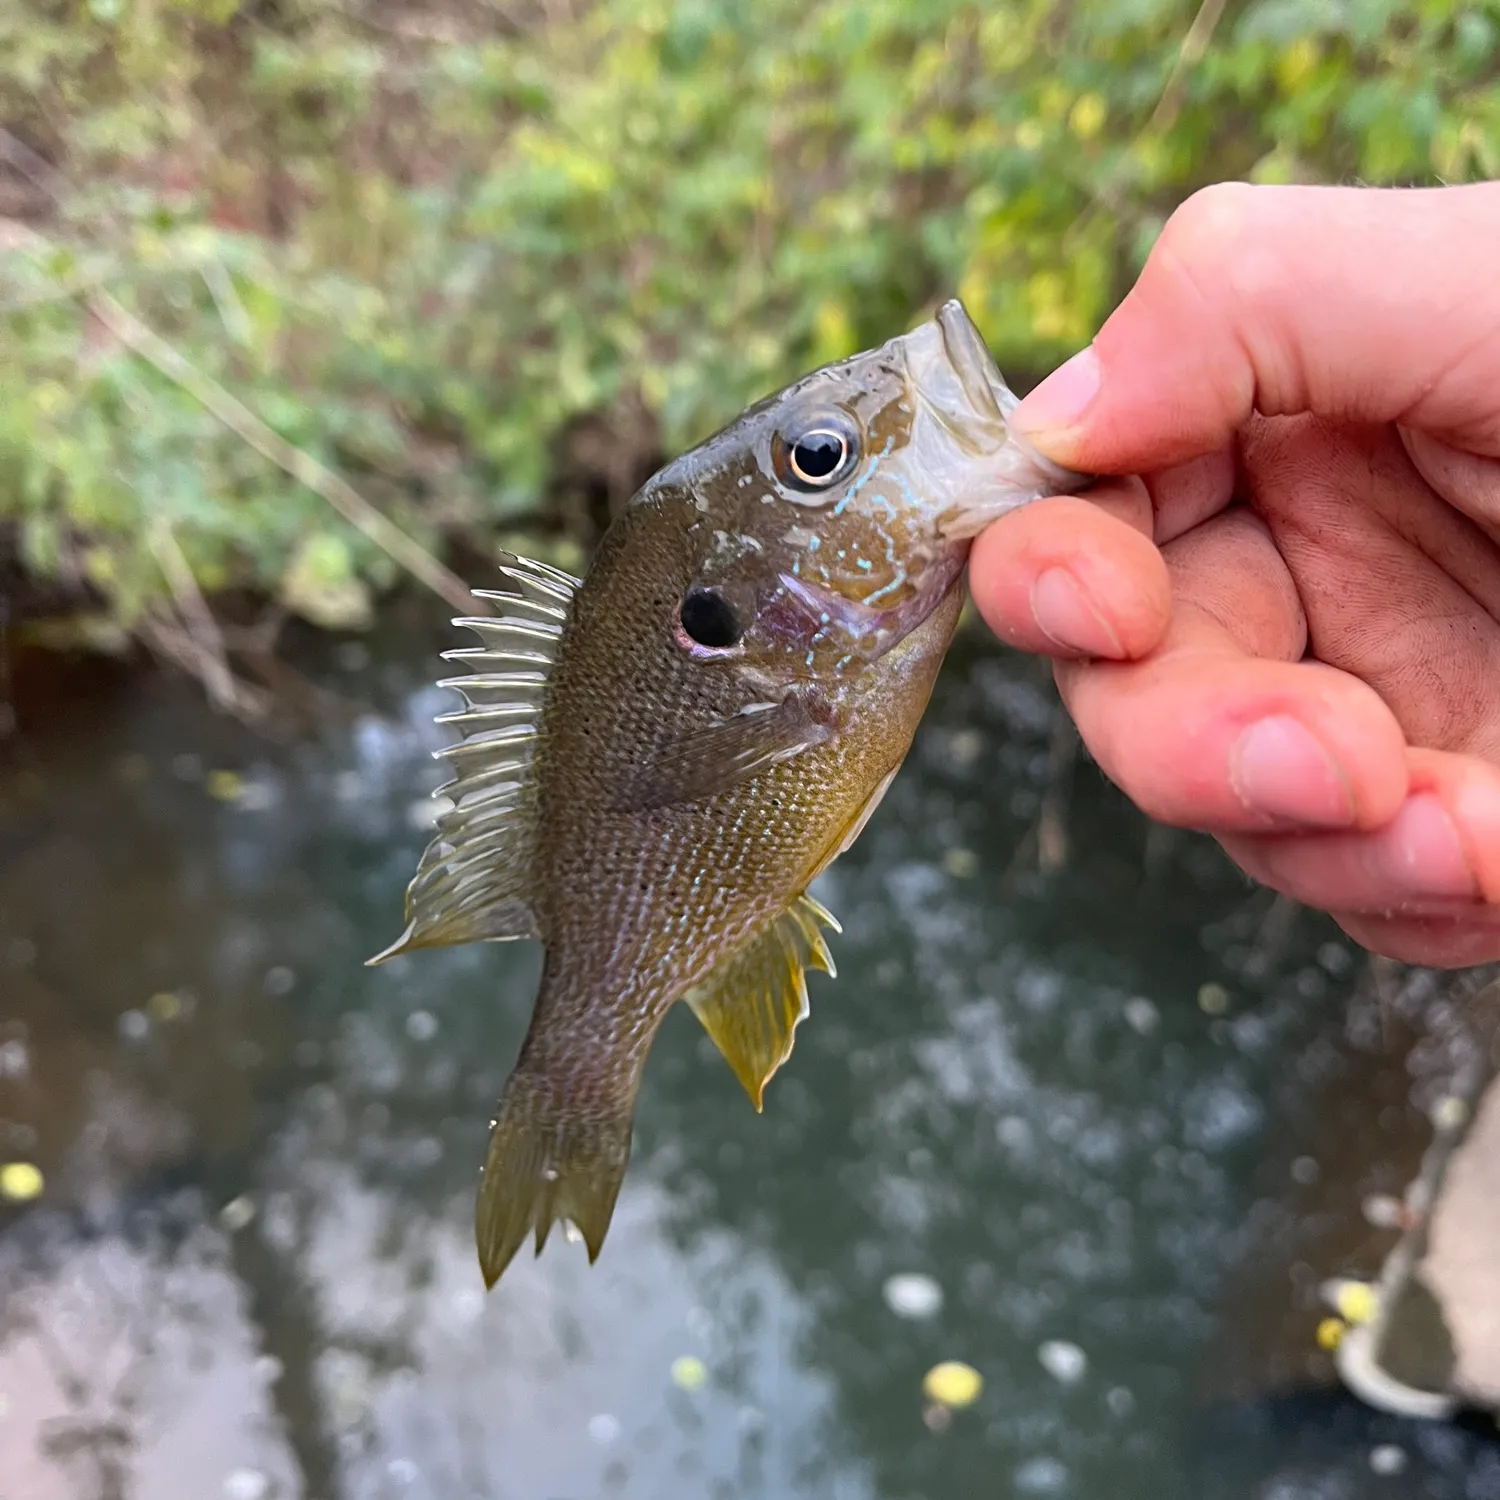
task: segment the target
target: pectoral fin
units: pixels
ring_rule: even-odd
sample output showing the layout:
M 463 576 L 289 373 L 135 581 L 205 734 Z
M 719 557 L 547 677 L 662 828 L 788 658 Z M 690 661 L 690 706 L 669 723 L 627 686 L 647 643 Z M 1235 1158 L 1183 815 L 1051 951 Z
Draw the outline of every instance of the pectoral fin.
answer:
M 766 1083 L 791 1054 L 796 1026 L 808 1013 L 805 971 L 811 967 L 832 976 L 836 970 L 819 925 L 841 931 L 835 918 L 805 892 L 768 929 L 724 963 L 703 985 L 684 996 L 760 1112 Z
M 723 792 L 764 770 L 826 740 L 832 732 L 821 697 L 795 690 L 776 704 L 754 705 L 729 719 L 699 728 L 658 749 L 616 792 L 615 809 L 625 811 L 700 801 Z

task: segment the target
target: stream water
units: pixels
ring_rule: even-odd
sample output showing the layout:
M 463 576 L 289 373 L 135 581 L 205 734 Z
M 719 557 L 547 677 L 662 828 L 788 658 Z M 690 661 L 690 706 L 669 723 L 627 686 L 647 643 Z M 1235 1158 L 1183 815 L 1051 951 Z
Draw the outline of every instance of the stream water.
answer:
M 489 1115 L 528 1018 L 539 956 L 523 943 L 432 953 L 370 971 L 361 962 L 399 929 L 400 897 L 423 841 L 444 694 L 427 686 L 438 638 L 425 615 L 370 644 L 309 642 L 298 657 L 309 678 L 356 707 L 289 743 L 271 742 L 211 712 L 191 685 L 153 676 L 57 699 L 0 744 L 0 1158 L 40 1169 L 41 1193 L 0 1207 L 0 1495 L 7 1500 L 738 1500 L 945 1500 L 1014 1495 L 1106 1500 L 1500 1497 L 1500 1450 L 1483 1432 L 1397 1423 L 1342 1396 L 1317 1345 L 1314 1282 L 1358 1253 L 1360 1194 L 1400 1183 L 1416 1134 L 1436 981 L 1407 977 L 1418 1008 L 1382 1013 L 1364 958 L 1329 925 L 1250 888 L 1205 840 L 1150 831 L 1059 734 L 1051 687 L 1035 667 L 966 637 L 950 661 L 910 762 L 863 838 L 819 890 L 843 923 L 837 983 L 813 979 L 812 1015 L 758 1118 L 688 1013 L 670 1016 L 646 1072 L 634 1162 L 600 1263 L 559 1238 L 484 1296 L 471 1246 L 471 1203 Z M 923 1373 L 952 1358 L 983 1374 L 982 1394 L 952 1416 L 923 1409 Z

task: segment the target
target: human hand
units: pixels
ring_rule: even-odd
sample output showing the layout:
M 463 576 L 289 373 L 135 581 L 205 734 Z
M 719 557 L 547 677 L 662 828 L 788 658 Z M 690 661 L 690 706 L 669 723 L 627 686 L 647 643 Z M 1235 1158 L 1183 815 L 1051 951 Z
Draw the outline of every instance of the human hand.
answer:
M 1014 424 L 1056 462 L 1097 473 L 1147 476 L 1102 484 L 1094 496 L 1041 501 L 999 521 L 977 540 L 969 576 L 977 606 L 1002 639 L 1055 657 L 1062 697 L 1101 768 L 1154 818 L 1212 832 L 1249 875 L 1333 915 L 1362 944 L 1393 957 L 1448 966 L 1500 960 L 1500 275 L 1500 183 L 1430 191 L 1219 186 L 1190 199 L 1167 225 L 1136 286 L 1093 343 L 1023 401 Z

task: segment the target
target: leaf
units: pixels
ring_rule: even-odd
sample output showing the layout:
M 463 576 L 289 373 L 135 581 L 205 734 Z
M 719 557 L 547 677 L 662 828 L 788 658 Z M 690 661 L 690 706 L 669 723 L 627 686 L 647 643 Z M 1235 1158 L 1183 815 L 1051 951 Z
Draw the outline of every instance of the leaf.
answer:
M 974 0 L 597 0 L 531 8 L 513 34 L 472 24 L 462 6 L 398 6 L 377 27 L 360 5 L 261 7 L 248 29 L 241 0 L 171 0 L 160 14 L 131 0 L 0 6 L 0 97 L 49 100 L 47 160 L 67 167 L 67 203 L 23 205 L 8 222 L 46 236 L 38 253 L 6 229 L 0 251 L 0 516 L 24 518 L 23 566 L 38 574 L 85 563 L 116 623 L 136 619 L 164 590 L 136 522 L 143 504 L 171 512 L 200 587 L 242 585 L 329 623 L 367 620 L 390 569 L 336 531 L 324 507 L 95 327 L 69 288 L 99 284 L 291 441 L 353 478 L 417 535 L 449 534 L 483 552 L 498 521 L 591 542 L 579 495 L 607 494 L 802 370 L 903 329 L 940 297 L 960 291 L 1017 377 L 1036 377 L 1091 336 L 1128 287 L 1166 214 L 1195 189 L 1215 180 L 1423 182 L 1500 176 L 1500 28 L 1491 6 L 1399 5 L 1387 0 L 1252 0 L 1227 10 L 1196 62 L 1183 52 L 1198 0 L 1017 0 L 1001 6 Z M 611 434 L 610 472 L 578 471 L 572 433 L 595 421 Z M 217 296 L 196 266 L 222 266 Z

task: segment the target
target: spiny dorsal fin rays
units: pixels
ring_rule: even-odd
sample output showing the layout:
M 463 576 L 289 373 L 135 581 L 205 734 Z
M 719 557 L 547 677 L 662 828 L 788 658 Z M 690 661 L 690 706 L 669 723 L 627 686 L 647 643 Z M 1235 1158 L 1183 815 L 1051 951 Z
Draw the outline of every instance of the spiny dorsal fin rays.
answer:
M 837 972 L 820 927 L 841 931 L 836 919 L 812 897 L 803 892 L 767 929 L 723 963 L 707 980 L 684 997 L 740 1081 L 758 1112 L 762 1109 L 765 1085 L 792 1053 L 795 1029 L 808 1012 L 805 972 L 813 968 L 832 976 Z
M 501 571 L 520 592 L 474 591 L 497 608 L 494 616 L 457 618 L 454 624 L 472 630 L 482 644 L 444 652 L 444 658 L 469 664 L 471 671 L 439 682 L 461 693 L 464 707 L 439 716 L 438 722 L 456 728 L 461 738 L 437 754 L 454 765 L 458 774 L 433 794 L 447 802 L 406 896 L 407 927 L 397 942 L 367 962 L 375 964 L 417 948 L 537 936 L 529 901 L 535 837 L 535 794 L 532 765 L 542 706 L 578 580 L 545 564 L 507 554 Z

